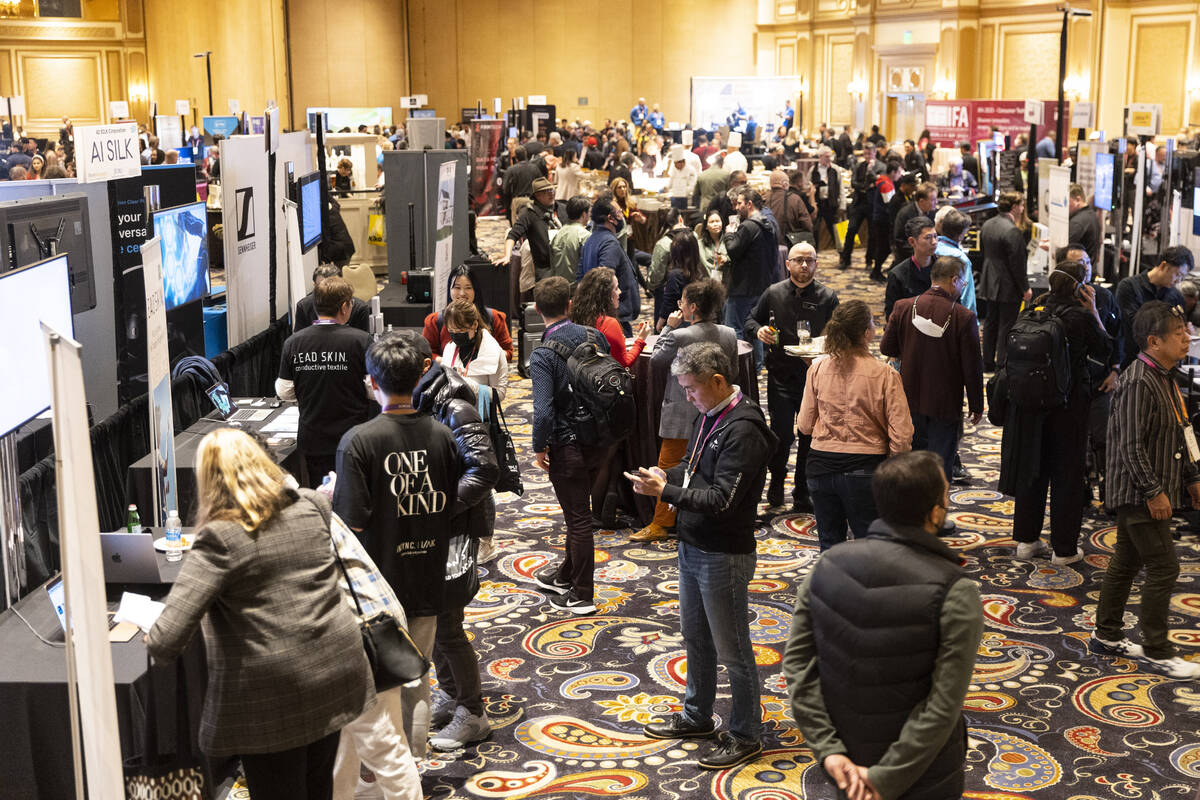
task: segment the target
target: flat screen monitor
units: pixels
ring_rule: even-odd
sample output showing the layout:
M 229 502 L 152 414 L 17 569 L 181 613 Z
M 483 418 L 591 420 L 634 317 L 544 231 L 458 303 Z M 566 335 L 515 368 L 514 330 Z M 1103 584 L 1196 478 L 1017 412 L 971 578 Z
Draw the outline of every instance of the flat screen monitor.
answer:
M 162 260 L 165 306 L 168 310 L 207 296 L 210 288 L 206 209 L 204 203 L 197 202 L 157 212 L 153 216 L 154 234 L 159 237 Z
M 319 243 L 322 237 L 322 220 L 320 194 L 320 173 L 315 171 L 298 178 L 296 185 L 296 199 L 298 206 L 302 251 L 307 252 Z
M 41 325 L 43 321 L 64 334 L 74 337 L 68 258 L 65 254 L 0 274 L 0 340 L 5 343 L 0 349 L 0 373 L 19 382 L 0 393 L 0 434 L 5 434 L 22 425 L 49 408 L 51 396 L 49 369 Z
M 1095 157 L 1094 190 L 1094 204 L 1096 208 L 1108 211 L 1112 209 L 1113 203 L 1114 157 L 1112 153 L 1097 153 Z
M 31 198 L 0 203 L 0 273 L 23 267 L 57 255 L 70 254 L 70 291 L 73 313 L 81 313 L 96 307 L 96 292 L 91 253 L 91 239 L 87 198 L 82 194 L 75 193 L 61 196 Z

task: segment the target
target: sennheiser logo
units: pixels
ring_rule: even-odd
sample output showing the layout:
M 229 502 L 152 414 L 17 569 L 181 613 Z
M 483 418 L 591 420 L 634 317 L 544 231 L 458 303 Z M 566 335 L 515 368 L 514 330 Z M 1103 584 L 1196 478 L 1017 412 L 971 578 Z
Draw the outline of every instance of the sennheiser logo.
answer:
M 237 241 L 242 242 L 255 236 L 255 228 L 253 196 L 254 192 L 253 187 L 246 187 L 235 190 L 235 208 L 237 216 Z M 238 244 L 238 250 L 239 254 L 255 249 L 256 242 L 252 241 L 245 244 Z

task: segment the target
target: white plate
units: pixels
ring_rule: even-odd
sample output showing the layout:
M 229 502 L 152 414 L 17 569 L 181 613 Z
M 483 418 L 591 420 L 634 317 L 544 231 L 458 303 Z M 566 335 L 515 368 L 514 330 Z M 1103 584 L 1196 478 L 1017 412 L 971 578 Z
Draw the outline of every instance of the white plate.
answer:
M 793 356 L 810 358 L 814 358 L 823 354 L 823 346 L 814 346 L 812 345 L 805 347 L 798 345 L 787 345 L 783 347 L 787 354 Z
M 154 544 L 155 549 L 161 552 L 167 552 L 169 548 L 168 547 L 165 536 L 164 537 L 155 539 Z M 192 538 L 187 535 L 182 535 L 182 541 L 183 547 L 181 548 L 184 552 L 190 550 L 192 545 Z

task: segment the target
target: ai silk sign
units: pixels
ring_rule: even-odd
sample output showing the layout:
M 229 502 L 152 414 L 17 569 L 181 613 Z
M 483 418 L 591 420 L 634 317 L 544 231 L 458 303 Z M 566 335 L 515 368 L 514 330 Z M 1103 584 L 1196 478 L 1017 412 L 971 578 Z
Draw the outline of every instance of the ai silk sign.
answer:
M 141 165 L 136 123 L 131 123 L 75 127 L 75 147 L 78 182 L 83 183 L 101 182 L 119 178 L 140 176 Z

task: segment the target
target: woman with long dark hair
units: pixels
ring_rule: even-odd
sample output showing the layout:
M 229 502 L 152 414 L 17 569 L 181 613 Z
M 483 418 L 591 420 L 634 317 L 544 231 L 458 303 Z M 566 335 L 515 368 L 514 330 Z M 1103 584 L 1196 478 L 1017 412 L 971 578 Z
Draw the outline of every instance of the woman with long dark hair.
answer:
M 871 355 L 869 347 L 876 330 L 869 306 L 859 299 L 840 303 L 825 327 L 825 355 L 816 359 L 809 368 L 797 424 L 800 433 L 813 437 L 806 465 L 807 482 L 816 520 L 821 551 L 847 539 L 847 526 L 856 538 L 862 538 L 876 515 L 870 480 L 876 467 L 890 455 L 910 451 L 914 427 L 900 375 L 889 365 Z
M 513 354 L 513 344 L 506 317 L 503 312 L 486 306 L 482 296 L 478 290 L 479 285 L 475 270 L 469 265 L 465 263 L 452 268 L 448 281 L 447 304 L 457 300 L 465 300 L 475 305 L 486 327 L 504 352 L 507 360 L 511 361 Z M 435 355 L 440 356 L 451 339 L 450 332 L 446 323 L 446 308 L 426 316 L 422 333 Z
M 719 210 L 714 209 L 706 213 L 703 220 L 694 230 L 697 240 L 701 262 L 706 273 L 705 277 L 718 277 L 718 256 L 724 257 L 725 249 L 722 240 L 725 230 L 725 220 Z
M 620 293 L 618 281 L 613 270 L 607 267 L 598 267 L 587 272 L 577 286 L 571 301 L 570 316 L 572 322 L 597 329 L 608 341 L 611 355 L 625 367 L 632 365 L 644 348 L 650 325 L 644 321 L 637 326 L 633 344 L 626 347 L 624 334 L 615 316 Z
M 1040 412 L 1011 403 L 1003 431 L 999 490 L 1014 497 L 1013 537 L 1018 558 L 1029 559 L 1047 554 L 1047 547 L 1040 540 L 1048 490 L 1050 494 L 1051 563 L 1062 566 L 1076 562 L 1084 558 L 1078 542 L 1085 497 L 1086 452 L 1091 385 L 1087 363 L 1089 358 L 1108 364 L 1111 342 L 1100 320 L 1093 287 L 1086 282 L 1086 267 L 1079 262 L 1060 262 L 1049 275 L 1050 291 L 1034 299 L 1025 314 L 1047 312 L 1060 321 L 1070 362 L 1070 390 L 1065 406 Z
M 668 258 L 668 270 L 663 290 L 663 295 L 660 312 L 655 324 L 655 332 L 661 332 L 666 323 L 668 315 L 676 310 L 680 303 L 684 287 L 698 280 L 708 277 L 702 264 L 697 240 L 692 231 L 685 228 L 673 233 Z

